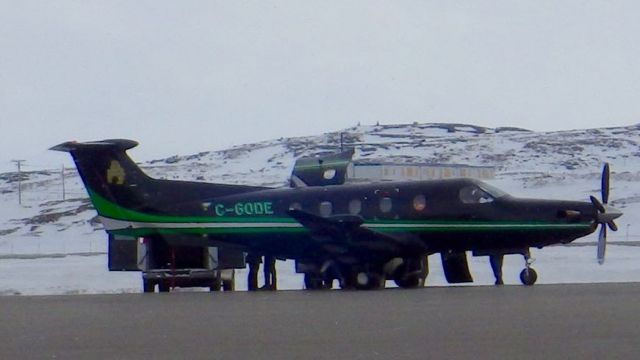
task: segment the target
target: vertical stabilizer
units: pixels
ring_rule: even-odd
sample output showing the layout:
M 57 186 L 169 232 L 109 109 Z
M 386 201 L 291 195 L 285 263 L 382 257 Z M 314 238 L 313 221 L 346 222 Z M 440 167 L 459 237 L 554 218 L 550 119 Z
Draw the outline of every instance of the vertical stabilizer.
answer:
M 262 187 L 155 179 L 145 174 L 125 152 L 129 149 L 135 147 L 138 143 L 132 140 L 115 139 L 89 142 L 68 142 L 52 147 L 51 150 L 67 152 L 71 154 L 95 208 L 102 217 L 129 220 L 136 216 L 131 211 L 139 214 L 187 216 L 202 215 L 202 202 L 217 197 L 266 189 Z
M 69 152 L 73 158 L 79 173 L 91 198 L 94 202 L 98 197 L 127 208 L 140 208 L 145 201 L 143 196 L 152 181 L 135 163 L 126 153 L 127 150 L 138 145 L 136 141 L 119 139 L 90 142 L 68 142 L 52 147 L 51 150 Z

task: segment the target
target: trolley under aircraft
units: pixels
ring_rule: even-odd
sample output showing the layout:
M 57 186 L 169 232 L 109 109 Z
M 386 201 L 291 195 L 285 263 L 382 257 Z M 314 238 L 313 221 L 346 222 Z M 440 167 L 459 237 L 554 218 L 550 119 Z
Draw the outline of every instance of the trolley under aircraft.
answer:
M 275 188 L 153 179 L 147 175 L 126 155 L 126 150 L 138 145 L 136 141 L 116 139 L 90 142 L 66 142 L 52 148 L 72 155 L 91 200 L 109 234 L 158 239 L 176 245 L 233 247 L 253 253 L 295 260 L 297 271 L 305 273 L 306 288 L 322 288 L 338 279 L 343 288 L 369 289 L 384 286 L 385 279 L 392 279 L 401 287 L 420 287 L 428 273 L 427 255 L 440 253 L 447 280 L 452 283 L 472 281 L 465 252 L 470 251 L 477 256 L 489 256 L 497 284 L 502 284 L 502 257 L 507 254 L 521 254 L 526 262 L 519 278 L 527 285 L 535 283 L 537 276 L 530 264 L 529 248 L 568 243 L 592 233 L 601 225 L 598 247 L 598 260 L 604 261 L 607 228 L 617 230 L 614 220 L 623 214 L 607 204 L 609 195 L 609 167 L 605 165 L 602 178 L 602 202 L 594 197 L 587 201 L 542 200 L 515 198 L 479 180 L 465 179 L 347 184 L 340 182 L 317 187 L 296 177 L 296 187 Z M 335 172 L 330 161 L 319 162 L 319 169 L 332 178 Z

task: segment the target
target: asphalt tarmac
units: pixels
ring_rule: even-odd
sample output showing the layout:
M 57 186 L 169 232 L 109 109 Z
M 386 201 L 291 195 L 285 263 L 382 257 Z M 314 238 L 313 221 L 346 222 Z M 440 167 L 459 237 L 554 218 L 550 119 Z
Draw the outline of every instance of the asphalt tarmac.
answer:
M 445 287 L 408 290 L 392 289 L 373 291 L 300 291 L 213 293 L 193 292 L 150 294 L 47 296 L 0 296 L 0 359 L 50 358 L 67 359 L 419 359 L 636 359 L 640 353 L 640 284 L 586 284 L 568 285 Z

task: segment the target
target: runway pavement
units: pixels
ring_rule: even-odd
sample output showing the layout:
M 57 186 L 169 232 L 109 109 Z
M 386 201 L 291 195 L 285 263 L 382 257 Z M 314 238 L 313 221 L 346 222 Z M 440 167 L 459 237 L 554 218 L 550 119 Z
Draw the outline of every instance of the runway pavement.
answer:
M 589 284 L 585 285 L 567 285 L 444 287 L 409 290 L 391 289 L 376 291 L 301 291 L 214 293 L 190 293 L 50 296 L 0 296 L 0 359 L 32 358 L 85 359 L 91 358 L 124 359 L 403 359 L 535 359 L 636 358 L 640 352 L 640 284 Z

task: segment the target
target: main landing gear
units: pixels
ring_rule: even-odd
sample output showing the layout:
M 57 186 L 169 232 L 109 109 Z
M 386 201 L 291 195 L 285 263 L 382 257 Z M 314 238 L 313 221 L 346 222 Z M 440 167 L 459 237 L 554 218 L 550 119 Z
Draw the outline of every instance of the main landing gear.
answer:
M 304 281 L 305 289 L 312 290 L 331 289 L 332 287 L 333 279 L 326 277 L 319 273 L 314 273 L 310 272 L 304 274 Z
M 521 281 L 523 285 L 529 286 L 533 285 L 537 280 L 537 273 L 531 266 L 533 260 L 528 249 L 527 249 L 521 253 L 523 255 L 525 262 L 525 269 L 522 270 L 519 276 Z M 502 273 L 503 258 L 505 254 L 496 254 L 494 255 L 490 255 L 490 262 L 494 275 L 495 279 L 495 285 L 504 285 Z
M 368 290 L 381 289 L 385 288 L 387 279 L 394 280 L 398 287 L 407 288 L 423 287 L 429 270 L 427 256 L 418 257 L 396 258 L 390 260 L 383 264 L 379 262 L 361 262 L 339 263 L 332 261 L 327 261 L 321 266 L 307 266 L 304 270 L 304 280 L 305 288 L 310 290 L 331 289 L 334 281 L 338 280 L 340 288 L 345 289 Z
M 345 269 L 343 276 L 340 280 L 340 287 L 343 289 L 371 290 L 384 288 L 386 277 L 382 270 L 368 266 L 352 266 L 352 267 Z

